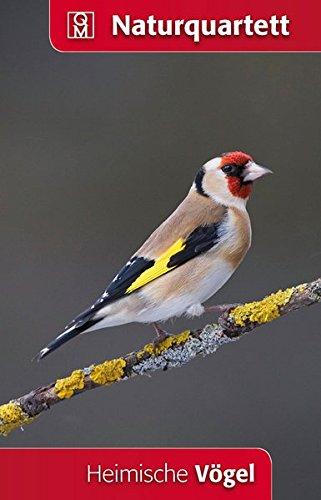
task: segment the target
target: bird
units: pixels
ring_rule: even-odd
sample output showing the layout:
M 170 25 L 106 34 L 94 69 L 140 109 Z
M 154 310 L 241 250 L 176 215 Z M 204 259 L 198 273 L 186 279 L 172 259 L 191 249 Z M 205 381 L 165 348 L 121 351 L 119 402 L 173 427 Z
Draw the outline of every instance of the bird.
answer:
M 205 302 L 217 292 L 229 279 L 242 261 L 251 245 L 251 227 L 249 215 L 246 208 L 255 181 L 272 172 L 267 168 L 256 163 L 251 155 L 240 151 L 233 151 L 214 157 L 201 166 L 197 172 L 192 185 L 186 196 L 174 211 L 149 237 L 118 273 L 94 303 L 70 322 L 60 334 L 37 354 L 36 358 L 40 360 L 77 335 L 104 328 L 136 322 L 153 324 L 159 339 L 169 334 L 158 325 L 168 319 L 183 316 L 196 317 L 206 312 L 220 308 L 220 306 L 204 306 Z

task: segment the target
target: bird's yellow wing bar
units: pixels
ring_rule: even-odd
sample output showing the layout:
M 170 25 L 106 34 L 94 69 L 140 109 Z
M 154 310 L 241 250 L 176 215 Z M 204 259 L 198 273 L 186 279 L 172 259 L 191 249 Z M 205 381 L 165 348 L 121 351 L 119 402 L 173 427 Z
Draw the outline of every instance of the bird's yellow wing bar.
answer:
M 152 267 L 149 268 L 142 272 L 132 284 L 126 289 L 126 294 L 130 293 L 140 288 L 164 274 L 168 272 L 175 267 L 178 267 L 175 265 L 171 266 L 169 264 L 172 257 L 183 250 L 186 246 L 186 242 L 181 238 L 171 246 L 159 257 L 155 261 Z

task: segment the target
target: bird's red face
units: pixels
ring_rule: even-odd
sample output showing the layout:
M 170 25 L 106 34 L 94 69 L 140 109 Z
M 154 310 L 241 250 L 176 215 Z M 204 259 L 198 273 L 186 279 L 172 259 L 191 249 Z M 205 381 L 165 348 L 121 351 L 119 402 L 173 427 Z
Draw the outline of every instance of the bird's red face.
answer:
M 269 169 L 260 166 L 256 164 L 251 156 L 241 151 L 236 151 L 234 152 L 226 153 L 221 156 L 221 161 L 219 167 L 225 176 L 225 179 L 230 193 L 234 196 L 242 199 L 246 199 L 250 196 L 252 189 L 253 181 L 271 172 Z
M 256 164 L 250 155 L 240 151 L 225 153 L 207 162 L 199 171 L 195 179 L 194 186 L 198 193 L 210 197 L 227 206 L 236 206 L 241 207 L 245 205 L 252 191 L 253 182 L 258 179 L 271 172 L 269 169 Z

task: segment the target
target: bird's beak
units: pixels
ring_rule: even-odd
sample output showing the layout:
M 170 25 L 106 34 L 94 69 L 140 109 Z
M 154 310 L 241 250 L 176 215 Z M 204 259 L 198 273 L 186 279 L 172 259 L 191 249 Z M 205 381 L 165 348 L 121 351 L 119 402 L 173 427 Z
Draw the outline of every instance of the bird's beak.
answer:
M 243 177 L 243 181 L 246 182 L 251 182 L 256 180 L 268 174 L 274 173 L 271 170 L 265 167 L 258 165 L 254 162 L 253 161 L 249 161 L 246 165 L 244 170 Z

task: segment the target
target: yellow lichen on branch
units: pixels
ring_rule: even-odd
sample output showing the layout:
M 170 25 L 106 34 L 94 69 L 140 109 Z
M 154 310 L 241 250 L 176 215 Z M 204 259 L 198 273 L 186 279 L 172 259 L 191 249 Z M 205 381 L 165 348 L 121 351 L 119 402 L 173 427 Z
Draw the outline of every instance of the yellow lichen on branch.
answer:
M 0 406 L 0 434 L 5 436 L 13 430 L 33 421 L 35 419 L 30 417 L 22 411 L 18 403 L 12 402 L 8 403 Z
M 262 324 L 267 323 L 279 317 L 280 315 L 280 307 L 285 306 L 290 300 L 297 287 L 293 287 L 285 290 L 280 290 L 267 296 L 261 300 L 248 303 L 236 307 L 230 312 L 230 316 L 235 324 L 238 326 L 245 326 L 248 322 Z
M 184 344 L 188 339 L 190 335 L 190 330 L 186 330 L 176 335 L 170 335 L 160 342 L 158 343 L 149 343 L 144 346 L 141 350 L 137 352 L 137 358 L 140 359 L 146 354 L 153 355 L 157 355 L 161 354 L 165 351 L 174 346 L 178 346 Z
M 124 358 L 118 358 L 96 365 L 92 369 L 90 375 L 90 379 L 97 384 L 103 385 L 107 385 L 111 383 L 115 382 L 121 379 L 124 373 L 124 370 L 126 366 L 126 362 Z
M 55 384 L 54 390 L 57 395 L 60 399 L 71 398 L 76 390 L 80 390 L 84 388 L 85 376 L 83 370 L 76 370 L 71 373 L 71 375 L 66 377 L 62 379 L 58 379 Z

